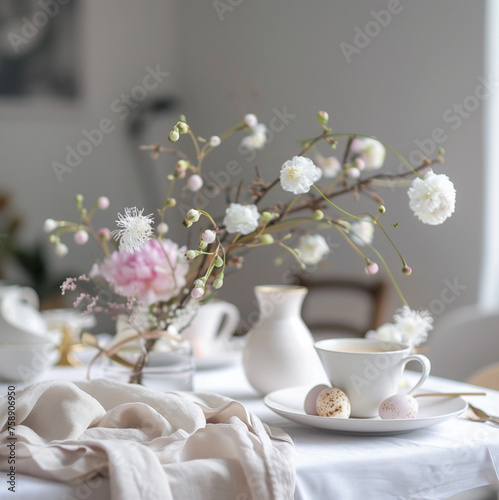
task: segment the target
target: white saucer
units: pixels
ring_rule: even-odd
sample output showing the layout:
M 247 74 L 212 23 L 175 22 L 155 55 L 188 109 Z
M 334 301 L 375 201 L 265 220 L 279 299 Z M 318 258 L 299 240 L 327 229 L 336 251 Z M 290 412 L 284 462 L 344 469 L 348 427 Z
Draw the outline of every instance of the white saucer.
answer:
M 383 420 L 379 418 L 365 419 L 354 418 L 340 419 L 317 416 L 306 414 L 303 407 L 306 395 L 311 388 L 308 386 L 300 386 L 275 391 L 264 397 L 264 404 L 276 413 L 292 421 L 309 426 L 333 431 L 338 433 L 373 436 L 401 434 L 433 425 L 458 416 L 466 410 L 467 402 L 459 397 L 436 397 L 418 398 L 419 410 L 417 417 L 413 419 L 403 419 Z

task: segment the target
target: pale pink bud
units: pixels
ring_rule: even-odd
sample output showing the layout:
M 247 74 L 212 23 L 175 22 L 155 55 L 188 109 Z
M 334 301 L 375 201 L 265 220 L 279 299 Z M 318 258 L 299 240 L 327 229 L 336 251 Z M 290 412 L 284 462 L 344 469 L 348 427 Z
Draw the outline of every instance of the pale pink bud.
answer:
M 200 175 L 195 174 L 191 175 L 187 181 L 187 185 L 191 191 L 195 192 L 200 190 L 202 188 L 203 184 L 203 180 Z
M 359 178 L 361 173 L 359 169 L 355 167 L 353 167 L 348 169 L 347 174 L 350 178 L 354 179 Z
M 111 239 L 111 233 L 109 229 L 104 227 L 105 228 L 100 228 L 97 232 L 98 237 L 101 238 L 105 239 L 106 241 L 110 241 Z
M 74 241 L 79 245 L 83 245 L 88 242 L 89 236 L 86 230 L 80 230 L 74 233 Z
M 214 242 L 216 238 L 216 234 L 214 231 L 210 230 L 205 230 L 201 237 L 202 241 L 203 241 L 206 243 L 210 244 Z
M 104 210 L 108 208 L 110 204 L 110 200 L 106 197 L 104 196 L 102 196 L 98 198 L 97 203 L 98 207 L 102 210 Z
M 158 224 L 157 229 L 156 228 L 158 234 L 162 235 L 167 233 L 169 229 L 169 225 L 164 222 Z
M 192 289 L 191 293 L 191 297 L 196 300 L 200 300 L 203 297 L 204 293 L 204 288 L 200 287 L 196 287 Z
M 186 177 L 186 173 L 185 171 L 182 171 L 178 172 L 178 177 L 180 178 L 184 178 Z
M 374 275 L 378 273 L 379 269 L 378 263 L 372 262 L 366 266 L 365 271 L 367 274 Z
M 356 158 L 355 161 L 356 167 L 361 171 L 363 171 L 364 170 L 366 166 L 365 161 L 361 158 Z
M 252 128 L 257 125 L 258 121 L 256 115 L 252 114 L 247 114 L 243 119 L 244 124 L 248 127 Z
M 51 218 L 45 220 L 43 228 L 45 232 L 49 233 L 56 229 L 58 226 L 57 222 L 53 219 L 49 219 Z
M 212 147 L 216 147 L 220 145 L 221 144 L 221 140 L 219 136 L 212 136 L 209 141 L 209 145 Z
M 316 182 L 320 180 L 322 178 L 323 174 L 323 170 L 321 168 L 317 167 L 316 168 Z
M 403 274 L 406 275 L 411 275 L 412 273 L 412 268 L 408 266 L 404 266 L 402 270 Z

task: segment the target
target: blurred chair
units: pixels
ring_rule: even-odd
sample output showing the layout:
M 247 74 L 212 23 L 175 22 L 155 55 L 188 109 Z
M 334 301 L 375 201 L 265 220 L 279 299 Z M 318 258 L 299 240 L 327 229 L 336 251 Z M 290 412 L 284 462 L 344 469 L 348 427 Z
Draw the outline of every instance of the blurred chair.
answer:
M 426 355 L 430 358 L 432 365 L 432 375 L 440 376 L 461 381 L 468 381 L 470 377 L 486 366 L 499 361 L 499 309 L 493 310 L 485 310 L 476 305 L 471 305 L 452 311 L 445 315 L 436 322 L 434 330 L 429 334 Z
M 469 383 L 480 386 L 496 390 L 499 390 L 499 362 L 495 362 L 480 369 L 476 372 L 471 375 L 466 381 Z
M 315 339 L 339 337 L 364 337 L 367 331 L 376 328 L 386 321 L 386 316 L 389 303 L 389 289 L 387 283 L 382 279 L 360 279 L 325 277 L 315 277 L 296 275 L 296 284 L 307 287 L 309 291 L 303 304 L 302 315 L 303 319 L 312 332 Z

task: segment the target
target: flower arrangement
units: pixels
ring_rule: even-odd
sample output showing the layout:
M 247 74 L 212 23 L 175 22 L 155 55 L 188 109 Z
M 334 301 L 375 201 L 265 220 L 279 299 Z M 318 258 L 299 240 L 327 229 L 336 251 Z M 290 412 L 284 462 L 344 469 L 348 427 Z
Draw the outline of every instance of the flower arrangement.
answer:
M 169 142 L 176 143 L 186 136 L 192 142 L 195 152 L 194 160 L 175 148 L 154 144 L 140 147 L 156 158 L 163 153 L 175 157 L 168 177 L 169 185 L 163 204 L 155 214 L 146 215 L 134 206 L 118 214 L 117 229 L 93 228 L 92 219 L 95 211 L 108 209 L 110 202 L 106 197 L 99 198 L 91 209 L 85 208 L 82 194 L 75 197 L 80 218 L 78 222 L 46 220 L 45 227 L 58 255 L 65 256 L 69 249 L 61 239 L 72 232 L 76 244 L 83 245 L 92 237 L 102 250 L 104 259 L 94 264 L 89 274 L 67 279 L 62 285 L 62 293 L 79 290 L 74 306 L 87 313 L 104 311 L 115 317 L 124 315 L 135 333 L 119 341 L 113 347 L 99 352 L 120 360 L 119 349 L 128 342 L 141 341 L 142 356 L 135 368 L 142 367 L 150 351 L 161 338 L 181 339 L 181 332 L 196 312 L 199 302 L 207 300 L 223 285 L 226 274 L 242 266 L 245 251 L 271 245 L 284 249 L 303 268 L 320 262 L 330 251 L 326 238 L 310 229 L 336 231 L 359 256 L 367 274 L 377 274 L 380 264 L 385 267 L 404 305 L 395 315 L 393 324 L 386 324 L 367 336 L 403 341 L 414 346 L 424 341 L 433 324 L 428 312 L 418 312 L 410 309 L 385 260 L 372 243 L 374 231 L 380 231 L 393 246 L 401 261 L 402 274 L 409 275 L 412 271 L 389 235 L 389 229 L 397 225 L 383 222 L 386 207 L 377 190 L 384 187 L 408 186 L 409 207 L 423 223 L 434 225 L 443 223 L 454 211 L 456 194 L 452 183 L 446 175 L 433 173 L 432 166 L 443 162 L 443 149 L 432 159 L 428 158 L 415 169 L 396 151 L 379 139 L 359 134 L 336 134 L 330 129 L 328 113 L 321 111 L 317 116 L 321 131 L 317 136 L 301 141 L 301 151 L 275 168 L 270 181 L 257 168 L 255 179 L 246 187 L 242 183 L 222 189 L 228 201 L 225 213 L 220 216 L 208 213 L 203 202 L 204 182 L 203 163 L 210 153 L 235 133 L 244 132 L 241 147 L 247 150 L 261 150 L 267 141 L 267 128 L 252 114 L 246 115 L 241 123 L 221 134 L 206 138 L 196 136 L 183 115 L 169 133 Z M 353 214 L 332 201 L 341 196 L 352 195 L 358 200 L 361 191 L 376 204 L 376 212 L 361 211 Z M 168 226 L 180 222 L 197 242 L 193 247 L 181 246 L 167 238 Z M 408 168 L 404 173 L 382 173 L 387 149 Z M 282 191 L 284 200 L 264 207 L 264 198 L 270 190 Z M 330 150 L 343 146 L 342 157 L 324 155 L 318 150 L 321 144 Z M 181 205 L 190 207 L 179 219 L 174 218 L 180 211 L 174 194 L 180 185 Z M 190 193 L 197 201 L 197 206 L 185 202 Z

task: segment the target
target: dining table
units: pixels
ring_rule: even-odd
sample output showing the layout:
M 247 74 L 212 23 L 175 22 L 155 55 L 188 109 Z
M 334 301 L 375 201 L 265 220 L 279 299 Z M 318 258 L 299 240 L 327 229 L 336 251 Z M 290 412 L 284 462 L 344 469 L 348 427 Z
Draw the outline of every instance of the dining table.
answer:
M 354 419 L 350 422 L 325 422 L 326 417 L 306 415 L 301 409 L 303 405 L 302 397 L 309 391 L 307 387 L 284 389 L 263 397 L 246 380 L 240 355 L 235 355 L 214 363 L 202 363 L 194 375 L 194 391 L 220 394 L 238 401 L 266 424 L 280 428 L 291 437 L 295 448 L 296 485 L 294 493 L 295 500 L 424 500 L 443 500 L 465 491 L 499 482 L 499 425 L 492 422 L 475 422 L 465 417 L 467 401 L 495 415 L 499 415 L 499 391 L 477 387 L 461 382 L 430 376 L 424 386 L 424 391 L 441 393 L 454 392 L 486 392 L 485 396 L 463 396 L 455 398 L 420 398 L 422 406 L 429 405 L 429 413 L 411 423 L 403 423 L 366 419 Z M 4 483 L 0 488 L 0 498 L 14 498 L 18 500 L 67 500 L 80 499 L 105 500 L 111 497 L 108 478 L 76 486 L 69 484 L 18 474 L 15 495 L 10 496 Z M 50 380 L 83 381 L 87 375 L 85 367 L 55 366 L 41 375 L 39 379 Z M 0 394 L 4 396 L 12 385 L 18 391 L 32 382 L 1 382 Z M 404 376 L 407 383 L 418 374 L 414 372 L 406 371 Z M 93 379 L 100 376 L 98 367 L 92 373 Z M 438 399 L 439 405 L 436 411 L 431 409 Z

